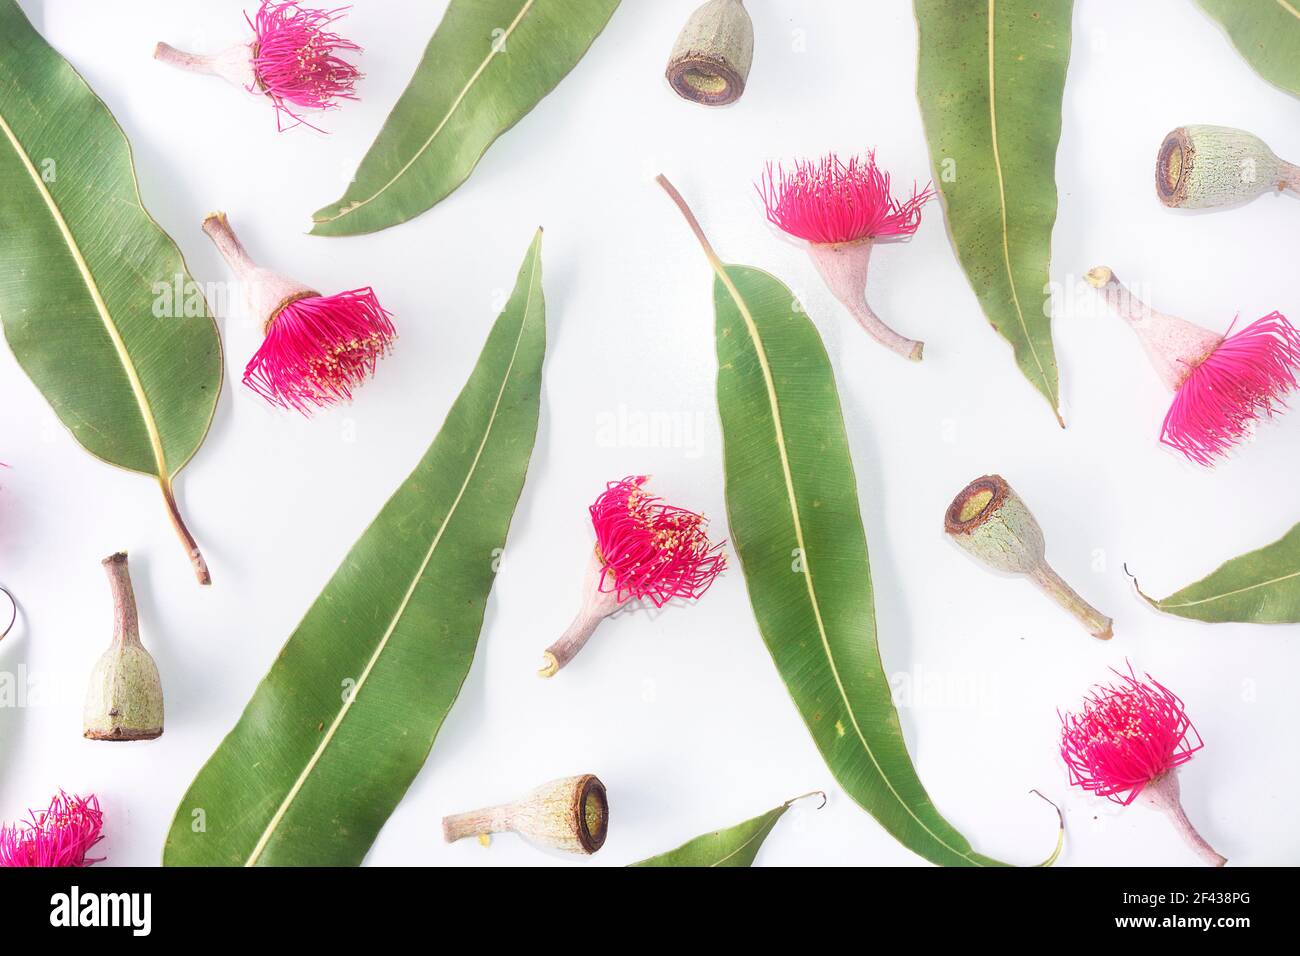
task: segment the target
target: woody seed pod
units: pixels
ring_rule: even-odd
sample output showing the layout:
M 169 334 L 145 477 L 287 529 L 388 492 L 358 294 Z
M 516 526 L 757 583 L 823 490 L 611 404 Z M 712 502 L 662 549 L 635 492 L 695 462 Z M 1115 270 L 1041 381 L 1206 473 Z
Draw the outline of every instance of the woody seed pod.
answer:
M 84 707 L 84 736 L 89 739 L 115 741 L 155 739 L 163 733 L 163 694 L 158 670 L 153 659 L 140 641 L 137 608 L 129 574 L 127 554 L 119 552 L 103 560 L 113 594 L 115 622 L 112 644 L 100 658 L 91 675 Z
M 1113 636 L 1113 621 L 1099 612 L 1080 597 L 1046 562 L 1044 537 L 1040 526 L 1026 505 L 1000 475 L 980 477 L 961 490 L 945 514 L 945 531 L 964 549 L 995 570 L 1027 576 L 1055 601 L 1076 617 L 1095 638 L 1107 640 Z
M 741 0 L 710 0 L 695 11 L 678 36 L 665 75 L 675 91 L 683 98 L 707 106 L 723 106 L 738 100 L 743 93 L 752 62 L 754 41 L 752 21 Z
M 1261 139 L 1246 131 L 1216 126 L 1194 125 L 1175 129 L 1165 138 L 1158 153 L 1156 169 L 1156 187 L 1159 198 L 1167 207 L 1195 209 L 1215 207 L 1248 201 L 1267 192 L 1289 190 L 1300 195 L 1300 168 L 1279 158 Z
M 444 839 L 449 843 L 471 836 L 483 838 L 493 832 L 515 832 L 538 845 L 573 853 L 592 854 L 601 848 L 607 836 L 609 812 L 605 787 L 595 775 L 586 774 L 554 780 L 538 787 L 525 797 L 514 802 L 445 817 L 443 821 Z

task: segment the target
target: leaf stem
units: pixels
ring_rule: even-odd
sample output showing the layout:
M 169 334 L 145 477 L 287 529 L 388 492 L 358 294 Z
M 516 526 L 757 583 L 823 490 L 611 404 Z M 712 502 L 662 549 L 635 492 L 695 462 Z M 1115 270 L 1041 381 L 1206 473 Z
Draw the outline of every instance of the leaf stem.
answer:
M 16 600 L 13 595 L 7 588 L 0 586 L 0 593 L 4 594 L 11 604 L 11 618 L 3 632 L 0 632 L 0 640 L 3 640 L 14 627 L 18 614 L 18 606 Z
M 663 188 L 678 207 L 687 221 L 689 226 L 701 245 L 705 254 L 713 268 L 720 273 L 723 272 L 723 263 L 716 253 L 694 214 L 685 200 L 669 180 L 662 173 L 656 177 L 656 182 Z
M 178 507 L 170 479 L 160 478 L 159 483 L 173 526 L 186 550 L 200 585 L 211 585 L 211 576 L 205 560 L 194 538 L 188 529 Z
M 788 808 L 796 802 L 805 799 L 816 796 L 821 797 L 822 802 L 817 809 L 821 809 L 826 806 L 828 799 L 827 795 L 824 791 L 818 790 L 814 790 L 791 798 L 785 802 L 784 806 Z
M 1031 793 L 1037 795 L 1051 806 L 1056 812 L 1058 819 L 1058 840 L 1053 852 L 1047 859 L 1038 864 L 1034 868 L 1044 868 L 1052 866 L 1059 857 L 1064 845 L 1065 829 L 1064 817 L 1060 807 L 1036 789 L 1031 789 Z

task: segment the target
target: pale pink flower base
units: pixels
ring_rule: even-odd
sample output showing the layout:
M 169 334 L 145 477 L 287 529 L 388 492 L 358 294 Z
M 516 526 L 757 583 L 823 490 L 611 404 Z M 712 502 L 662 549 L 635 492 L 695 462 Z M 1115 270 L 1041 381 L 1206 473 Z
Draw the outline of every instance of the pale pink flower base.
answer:
M 1202 860 L 1212 867 L 1223 867 L 1228 860 L 1218 853 L 1199 833 L 1191 823 L 1181 803 L 1181 790 L 1176 771 L 1171 770 L 1144 787 L 1138 799 L 1141 803 L 1166 815 L 1177 832 Z
M 1162 424 L 1161 441 L 1197 464 L 1212 465 L 1252 433 L 1255 421 L 1286 409 L 1284 397 L 1299 386 L 1296 373 L 1300 368 L 1300 333 L 1277 311 L 1226 337 L 1180 318 L 1153 310 L 1135 297 L 1106 266 L 1090 269 L 1086 279 L 1105 296 L 1110 307 L 1133 328 L 1159 377 L 1176 394 Z
M 808 247 L 809 256 L 826 285 L 863 328 L 874 340 L 907 359 L 918 362 L 922 359 L 924 346 L 922 342 L 905 337 L 886 325 L 876 314 L 867 302 L 865 296 L 873 239 L 864 239 L 849 243 L 829 244 L 810 243 Z
M 876 342 L 915 362 L 922 358 L 924 344 L 896 333 L 877 316 L 865 299 L 871 252 L 877 240 L 911 237 L 920 224 L 921 206 L 935 194 L 929 187 L 900 202 L 891 195 L 889 174 L 877 168 L 873 151 L 864 158 L 854 157 L 846 164 L 832 154 L 815 163 L 799 161 L 790 172 L 769 165 L 758 187 L 769 221 L 790 235 L 809 242 L 809 253 L 821 277 L 833 294 Z
M 602 621 L 619 610 L 623 603 L 614 590 L 605 588 L 607 575 L 604 563 L 594 551 L 584 576 L 582 603 L 578 613 L 567 629 L 544 653 L 543 665 L 538 672 L 540 676 L 550 677 L 566 666 L 586 644 Z

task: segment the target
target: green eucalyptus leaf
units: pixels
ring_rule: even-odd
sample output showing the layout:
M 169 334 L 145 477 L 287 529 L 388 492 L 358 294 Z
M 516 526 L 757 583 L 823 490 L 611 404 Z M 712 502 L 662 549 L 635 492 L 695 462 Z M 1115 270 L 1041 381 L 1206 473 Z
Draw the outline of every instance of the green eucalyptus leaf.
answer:
M 855 475 L 833 372 L 821 338 L 792 292 L 774 275 L 749 267 L 721 263 L 680 196 L 661 176 L 660 181 L 687 216 L 715 272 L 714 294 L 718 364 L 717 395 L 724 445 L 725 492 L 731 542 L 739 559 L 758 626 L 777 668 L 826 763 L 844 790 L 905 846 L 932 862 L 947 865 L 1001 865 L 974 852 L 966 838 L 941 816 L 919 780 L 908 753 L 877 644 L 872 583 Z
M 1300 622 L 1300 523 L 1278 541 L 1227 561 L 1208 576 L 1162 599 L 1154 599 L 1139 591 L 1142 597 L 1158 610 L 1177 616 L 1213 623 L 1236 622 L 1269 624 Z
M 1021 372 L 1048 401 L 1059 420 L 1059 383 L 1051 333 L 1049 278 L 1050 246 L 1057 208 L 1055 161 L 1061 126 L 1061 104 L 1071 41 L 1072 0 L 914 0 L 919 39 L 918 94 L 924 125 L 952 242 L 989 322 L 1010 343 Z
M 677 848 L 630 865 L 636 867 L 747 867 L 752 865 L 765 839 L 792 804 L 801 797 L 797 797 L 765 813 L 729 828 L 704 834 L 689 841 Z
M 1222 25 L 1238 51 L 1265 80 L 1287 92 L 1300 96 L 1300 0 L 1198 0 L 1200 7 Z
M 526 256 L 511 298 L 494 325 L 475 368 L 428 452 L 351 550 L 285 645 L 236 725 L 196 777 L 179 806 L 163 851 L 166 865 L 347 865 L 359 863 L 423 764 L 472 664 L 499 553 L 521 492 L 536 433 L 545 339 L 539 232 Z
M 176 507 L 172 480 L 194 455 L 208 432 L 221 388 L 223 364 L 218 330 L 175 244 L 141 205 L 129 143 L 108 109 L 70 65 L 42 39 L 13 0 L 0 0 L 0 321 L 16 359 L 76 439 L 90 452 L 110 464 L 155 477 L 201 582 L 208 583 L 207 568 Z
M 327 236 L 355 235 L 377 231 L 408 220 L 433 207 L 463 183 L 491 144 L 525 115 L 573 69 L 612 16 L 619 0 L 452 0 L 413 77 L 359 167 L 343 197 L 314 213 L 312 234 Z

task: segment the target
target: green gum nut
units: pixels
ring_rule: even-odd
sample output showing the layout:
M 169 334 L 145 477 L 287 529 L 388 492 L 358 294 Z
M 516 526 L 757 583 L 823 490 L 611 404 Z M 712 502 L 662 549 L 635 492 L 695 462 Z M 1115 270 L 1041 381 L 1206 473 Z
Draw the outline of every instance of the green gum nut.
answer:
M 162 686 L 156 663 L 140 641 L 137 609 L 125 553 L 118 552 L 103 561 L 113 595 L 115 624 L 112 643 L 98 660 L 90 678 L 84 708 L 84 737 L 95 740 L 118 741 L 154 739 L 162 735 L 164 710 Z
M 986 475 L 971 482 L 956 496 L 945 514 L 944 531 L 961 547 L 985 565 L 997 571 L 1029 577 L 1039 588 L 1077 619 L 1091 635 L 1103 641 L 1113 637 L 1113 621 L 1085 601 L 1046 562 L 1044 537 L 1041 527 L 1025 503 L 1013 490 L 1005 479 L 998 475 Z
M 1282 160 L 1258 137 L 1246 131 L 1218 126 L 1194 125 L 1174 129 L 1164 140 L 1158 153 L 1155 176 L 1157 193 L 1162 203 L 1171 208 L 1200 209 L 1243 203 L 1265 193 L 1283 190 L 1300 191 L 1300 168 Z

